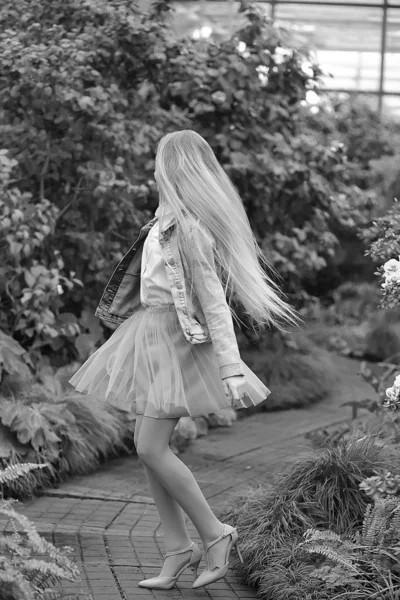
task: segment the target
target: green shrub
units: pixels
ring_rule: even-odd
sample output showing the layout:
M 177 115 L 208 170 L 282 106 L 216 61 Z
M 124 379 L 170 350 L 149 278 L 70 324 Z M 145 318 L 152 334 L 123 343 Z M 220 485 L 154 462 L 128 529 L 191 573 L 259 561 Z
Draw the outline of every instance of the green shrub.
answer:
M 325 317 L 327 322 L 342 324 L 359 324 L 368 319 L 376 317 L 377 308 L 380 302 L 381 291 L 378 285 L 374 282 L 353 282 L 349 281 L 342 284 L 336 288 L 332 294 L 333 304 Z
M 3 66 L 0 81 L 2 97 L 2 143 L 16 162 L 13 186 L 20 195 L 30 193 L 21 210 L 24 227 L 28 211 L 45 209 L 46 224 L 31 220 L 43 242 L 36 250 L 45 287 L 49 295 L 40 294 L 42 284 L 37 270 L 29 277 L 31 264 L 17 263 L 20 281 L 12 295 L 17 314 L 7 321 L 8 333 L 13 332 L 25 348 L 38 348 L 53 360 L 75 360 L 79 351 L 75 341 L 85 324 L 79 320 L 83 308 L 92 310 L 115 263 L 129 246 L 134 235 L 157 205 L 157 194 L 153 177 L 156 143 L 164 132 L 191 127 L 206 137 L 242 195 L 251 224 L 266 255 L 283 277 L 285 291 L 302 301 L 305 283 L 314 284 L 322 268 L 331 265 L 339 246 L 335 231 L 339 228 L 355 238 L 357 226 L 369 221 L 372 199 L 349 180 L 347 157 L 339 146 L 316 143 L 312 130 L 302 121 L 306 92 L 319 83 L 320 69 L 316 63 L 305 69 L 311 58 L 307 50 L 288 47 L 287 36 L 252 5 L 240 4 L 244 26 L 228 39 L 213 43 L 177 37 L 168 19 L 170 2 L 157 2 L 148 13 L 129 0 L 20 0 L 4 0 L 1 7 L 0 59 Z M 29 283 L 23 282 L 25 274 L 38 291 L 37 303 L 47 320 L 40 331 Z M 6 245 L 18 243 L 15 230 L 4 232 Z M 29 314 L 22 317 L 23 301 L 28 303 Z M 246 43 L 246 52 L 240 52 L 238 41 Z M 58 285 L 65 291 L 57 296 Z M 20 319 L 21 329 L 13 329 Z
M 369 477 L 360 484 L 360 489 L 361 489 L 374 500 L 396 496 L 400 496 L 400 474 L 394 474 L 390 471 L 386 470 L 375 476 Z
M 75 319 L 66 320 L 65 315 L 59 314 L 63 303 L 59 296 L 66 290 L 72 290 L 80 281 L 75 278 L 72 272 L 66 277 L 63 260 L 58 249 L 49 245 L 49 240 L 55 229 L 56 221 L 59 211 L 57 207 L 44 197 L 35 200 L 30 192 L 19 190 L 11 176 L 19 162 L 7 158 L 8 151 L 0 150 L 0 238 L 6 245 L 7 251 L 3 251 L 0 269 L 0 297 L 2 301 L 0 311 L 0 335 L 7 334 L 17 338 L 37 361 L 38 350 L 47 345 L 54 350 L 60 349 L 59 342 L 63 335 L 75 337 L 80 331 Z
M 0 499 L 0 514 L 8 518 L 13 528 L 13 533 L 8 534 L 0 532 L 0 572 L 1 594 L 2 600 L 55 600 L 61 596 L 61 590 L 56 586 L 64 579 L 74 582 L 79 579 L 79 571 L 75 564 L 69 560 L 67 555 L 72 550 L 68 547 L 58 548 L 39 535 L 33 523 L 14 509 L 12 501 Z M 11 481 L 15 481 L 36 469 L 42 469 L 43 465 L 27 463 L 23 465 L 17 464 L 0 471 L 0 485 L 9 485 Z
M 250 412 L 261 410 L 282 410 L 308 406 L 321 400 L 329 395 L 335 376 L 335 366 L 328 352 L 324 351 L 308 338 L 306 334 L 301 332 L 284 337 L 273 333 L 263 336 L 259 342 L 255 341 L 250 345 L 245 345 L 244 338 L 241 338 L 241 354 L 243 359 L 248 365 L 273 392 L 266 402 L 254 409 L 250 409 Z
M 67 477 L 92 472 L 105 460 L 119 454 L 133 451 L 133 440 L 134 420 L 132 416 L 92 397 L 74 393 L 65 392 L 55 378 L 47 378 L 46 386 L 37 384 L 24 389 L 16 398 L 3 398 L 0 407 L 0 422 L 9 435 L 9 454 L 1 460 L 4 466 L 23 460 L 46 462 L 47 467 L 39 473 L 32 473 L 22 480 L 12 481 L 5 485 L 7 495 L 21 497 L 28 496 L 43 488 L 63 480 Z
M 333 303 L 326 307 L 318 306 L 319 310 L 315 309 L 307 331 L 307 337 L 319 346 L 331 351 L 335 351 L 345 355 L 363 358 L 373 361 L 400 361 L 400 313 L 398 308 L 382 309 L 381 302 L 382 293 L 377 284 L 368 282 L 360 283 L 346 282 L 338 287 L 332 294 Z
M 377 118 L 376 99 L 358 95 L 339 94 L 331 93 L 320 105 L 318 114 L 307 114 L 307 122 L 322 143 L 329 144 L 334 140 L 342 143 L 349 160 L 349 166 L 356 182 L 364 189 L 370 188 L 375 182 L 375 171 L 374 162 L 380 159 L 393 157 L 400 149 L 400 124 L 385 115 L 380 119 Z M 394 200 L 392 195 L 390 201 Z
M 366 228 L 360 232 L 360 236 L 368 247 L 366 251 L 366 255 L 370 256 L 373 262 L 379 266 L 375 274 L 380 276 L 381 280 L 381 289 L 382 295 L 380 305 L 384 308 L 389 309 L 398 307 L 400 299 L 400 263 L 398 259 L 400 256 L 400 204 L 396 200 L 391 208 L 385 215 L 375 219 L 370 227 Z
M 321 559 L 314 570 L 307 574 L 309 578 L 321 580 L 328 591 L 337 593 L 342 592 L 342 597 L 362 599 L 379 598 L 395 598 L 400 592 L 400 561 L 398 557 L 398 551 L 400 540 L 400 498 L 391 498 L 387 499 L 376 499 L 374 505 L 367 506 L 361 529 L 350 536 L 340 536 L 331 530 L 321 531 L 314 529 L 306 531 L 304 535 L 305 539 L 297 548 Z
M 339 534 L 347 535 L 362 526 L 366 508 L 372 501 L 359 487 L 363 480 L 375 474 L 378 469 L 388 467 L 388 460 L 384 449 L 370 437 L 359 439 L 355 436 L 349 440 L 340 440 L 336 446 L 331 446 L 319 452 L 304 456 L 292 462 L 279 474 L 274 477 L 270 487 L 261 486 L 237 494 L 224 510 L 222 518 L 238 527 L 244 563 L 242 567 L 243 580 L 250 585 L 257 585 L 260 597 L 267 600 L 288 600 L 292 598 L 331 599 L 328 591 L 315 580 L 310 581 L 309 575 L 315 568 L 315 561 L 297 548 L 308 529 L 329 528 Z

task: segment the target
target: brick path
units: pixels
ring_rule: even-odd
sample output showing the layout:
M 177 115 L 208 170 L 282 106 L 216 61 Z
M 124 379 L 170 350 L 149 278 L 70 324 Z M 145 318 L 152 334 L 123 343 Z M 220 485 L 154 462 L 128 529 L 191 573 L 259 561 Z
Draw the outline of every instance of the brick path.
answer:
M 146 480 L 140 461 L 134 456 L 108 462 L 101 470 L 90 476 L 75 478 L 57 489 L 47 491 L 43 496 L 22 505 L 19 509 L 35 522 L 39 532 L 59 545 L 72 545 L 83 579 L 77 584 L 65 583 L 64 590 L 75 600 L 132 600 L 157 599 L 186 600 L 200 598 L 219 600 L 256 598 L 255 590 L 239 583 L 239 574 L 231 569 L 225 579 L 199 590 L 191 589 L 191 573 L 180 578 L 177 587 L 169 591 L 148 591 L 137 587 L 137 581 L 158 574 L 162 563 L 163 539 L 157 511 L 148 491 Z M 180 457 L 192 470 L 211 506 L 217 512 L 233 490 L 253 482 L 267 482 L 271 474 L 283 461 L 309 446 L 303 435 L 320 427 L 342 422 L 350 416 L 350 408 L 340 408 L 340 404 L 351 399 L 362 399 L 370 395 L 370 387 L 357 376 L 358 363 L 341 357 L 332 357 L 333 367 L 337 369 L 336 383 L 331 398 L 307 409 L 257 414 L 240 420 L 230 428 L 211 429 L 208 436 L 194 441 Z M 197 533 L 189 521 L 188 526 L 193 539 L 200 542 Z M 0 522 L 0 526 L 8 530 L 7 522 Z

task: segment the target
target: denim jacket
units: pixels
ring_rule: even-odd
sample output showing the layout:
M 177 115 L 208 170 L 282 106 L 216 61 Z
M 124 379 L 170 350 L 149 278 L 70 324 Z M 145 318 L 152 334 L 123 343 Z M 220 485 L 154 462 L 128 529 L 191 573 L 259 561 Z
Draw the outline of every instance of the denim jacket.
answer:
M 183 334 L 187 341 L 193 344 L 212 342 L 222 379 L 232 376 L 244 374 L 230 310 L 226 300 L 225 293 L 215 267 L 213 244 L 209 237 L 201 234 L 197 228 L 192 229 L 196 244 L 202 249 L 194 263 L 192 276 L 194 294 L 189 294 L 190 285 L 188 275 L 190 271 L 187 262 L 178 249 L 176 221 L 160 229 L 159 239 L 166 266 L 166 271 L 174 303 Z M 139 236 L 116 267 L 103 293 L 95 313 L 101 319 L 117 324 L 121 324 L 141 307 L 140 298 L 140 284 L 141 262 L 144 242 L 153 224 L 158 220 L 156 216 L 140 230 Z

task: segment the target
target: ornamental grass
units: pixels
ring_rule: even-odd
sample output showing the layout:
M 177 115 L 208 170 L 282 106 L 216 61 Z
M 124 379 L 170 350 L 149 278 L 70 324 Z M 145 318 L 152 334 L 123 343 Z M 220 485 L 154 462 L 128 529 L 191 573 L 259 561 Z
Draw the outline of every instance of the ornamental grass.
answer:
M 287 465 L 283 471 L 275 476 L 269 485 L 263 484 L 235 494 L 224 508 L 221 519 L 237 527 L 239 532 L 240 546 L 244 560 L 241 573 L 243 582 L 258 587 L 259 596 L 265 600 L 332 600 L 332 591 L 328 592 L 324 583 L 308 576 L 316 567 L 315 558 L 299 550 L 298 546 L 303 541 L 305 532 L 311 529 L 327 529 L 346 536 L 361 528 L 367 506 L 373 502 L 359 487 L 361 482 L 381 469 L 388 467 L 389 459 L 384 446 L 377 444 L 375 438 L 367 436 L 360 440 L 355 433 L 350 439 L 340 440 L 337 445 L 304 455 Z

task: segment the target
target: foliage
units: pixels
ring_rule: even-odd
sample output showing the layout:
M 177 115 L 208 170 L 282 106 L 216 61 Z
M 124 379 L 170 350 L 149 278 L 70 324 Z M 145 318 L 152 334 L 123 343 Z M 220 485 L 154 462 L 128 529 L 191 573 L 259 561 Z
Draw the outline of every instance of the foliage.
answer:
M 379 161 L 394 159 L 400 150 L 400 125 L 385 115 L 381 119 L 377 119 L 377 111 L 376 98 L 338 93 L 334 93 L 319 102 L 317 113 L 309 113 L 306 117 L 307 123 L 321 142 L 328 144 L 334 141 L 341 143 L 349 161 L 349 166 L 352 170 L 352 175 L 359 186 L 363 189 L 369 189 L 377 184 L 377 172 L 379 168 Z
M 361 489 L 374 500 L 385 498 L 392 496 L 400 496 L 400 474 L 393 474 L 391 471 L 385 470 L 381 474 L 365 479 L 360 485 L 360 489 Z
M 393 385 L 390 389 L 388 385 L 399 368 L 397 363 L 378 363 L 375 368 L 369 367 L 366 362 L 361 362 L 359 374 L 374 390 L 372 397 L 367 397 L 360 401 L 349 400 L 340 406 L 352 408 L 352 418 L 349 422 L 315 431 L 305 436 L 310 441 L 315 449 L 335 446 L 347 439 L 357 437 L 372 436 L 386 444 L 386 451 L 394 452 L 393 457 L 394 463 L 393 468 L 400 468 L 400 458 L 395 451 L 400 440 L 400 416 L 398 410 L 398 402 L 390 401 L 389 397 L 393 389 L 395 398 L 399 395 L 396 391 L 397 385 Z M 370 484 L 379 487 L 380 483 L 373 474 Z M 364 415 L 360 416 L 360 411 L 364 411 Z M 385 480 L 386 475 L 381 475 Z M 393 409 L 388 412 L 388 408 Z M 365 416 L 367 410 L 367 419 Z
M 6 335 L 0 329 L 0 383 L 6 375 L 13 375 L 17 374 L 19 379 L 23 381 L 26 381 L 32 378 L 32 373 L 30 370 L 28 365 L 32 365 L 29 355 L 23 347 L 10 336 Z
M 399 554 L 400 532 L 400 499 L 376 499 L 374 505 L 367 506 L 361 530 L 349 537 L 341 536 L 330 530 L 322 531 L 314 529 L 307 530 L 304 535 L 305 541 L 299 544 L 299 548 L 310 554 L 319 556 L 323 559 L 316 569 L 309 573 L 309 577 L 323 581 L 327 589 L 332 591 L 357 590 L 365 598 L 382 597 L 382 593 L 390 589 L 391 593 L 400 592 L 400 565 Z M 380 592 L 375 593 L 378 586 Z
M 133 448 L 132 444 L 134 423 L 133 416 L 117 409 L 92 397 L 64 391 L 59 381 L 48 376 L 43 384 L 33 384 L 21 391 L 16 397 L 2 398 L 0 409 L 0 423 L 10 437 L 9 452 L 2 458 L 3 466 L 12 465 L 18 460 L 45 462 L 46 466 L 41 474 L 35 474 L 20 481 L 11 481 L 5 485 L 6 494 L 19 497 L 30 495 L 42 487 L 47 487 L 64 479 L 68 476 L 92 472 L 106 459 L 124 452 L 131 452 Z
M 271 411 L 305 407 L 320 401 L 330 393 L 335 376 L 335 368 L 328 353 L 318 347 L 302 332 L 292 333 L 288 336 L 283 336 L 271 331 L 268 336 L 257 338 L 238 336 L 243 360 L 274 392 L 265 403 L 249 411 Z
M 400 311 L 398 306 L 384 309 L 381 304 L 382 290 L 376 282 L 369 283 L 345 282 L 336 289 L 322 302 L 314 302 L 308 311 L 309 324 L 307 328 L 307 337 L 316 345 L 329 351 L 374 362 L 382 361 L 396 363 L 400 363 Z
M 5 362 L 15 362 L 15 354 L 19 355 L 24 352 L 10 336 L 17 338 L 32 355 L 45 344 L 56 350 L 59 346 L 53 340 L 62 335 L 76 336 L 79 331 L 63 319 L 64 315 L 59 315 L 62 304 L 60 296 L 64 289 L 72 290 L 75 285 L 81 283 L 71 274 L 67 277 L 64 273 L 64 264 L 58 249 L 50 247 L 48 238 L 54 231 L 56 221 L 59 211 L 56 206 L 46 199 L 35 200 L 30 192 L 19 189 L 11 178 L 12 173 L 19 164 L 16 160 L 8 158 L 8 152 L 0 149 L 0 239 L 4 243 L 0 271 L 0 333 L 2 337 L 8 334 L 8 347 L 5 353 Z
M 371 175 L 372 184 L 377 194 L 381 199 L 380 205 L 384 205 L 386 209 L 391 207 L 394 199 L 400 197 L 400 143 L 399 145 L 396 154 L 387 156 L 384 155 L 379 158 L 370 161 Z
M 44 468 L 47 465 L 43 464 L 27 463 L 22 464 L 18 463 L 20 464 L 11 465 L 4 469 L 0 471 L 0 484 L 4 485 L 3 484 L 17 479 L 17 478 L 27 474 L 32 470 Z
M 307 530 L 324 529 L 328 528 L 345 539 L 362 529 L 372 500 L 360 490 L 360 483 L 381 468 L 388 468 L 389 460 L 384 450 L 371 435 L 361 440 L 357 436 L 339 442 L 336 448 L 330 447 L 290 461 L 279 474 L 275 475 L 270 486 L 261 485 L 238 493 L 223 510 L 222 518 L 238 527 L 241 543 L 241 550 L 245 561 L 241 568 L 244 582 L 258 586 L 258 596 L 266 600 L 288 600 L 292 598 L 308 598 L 312 600 L 332 600 L 332 594 L 323 581 L 311 577 L 311 573 L 320 565 L 318 561 L 299 547 Z M 365 600 L 368 596 L 359 596 Z M 343 595 L 348 600 L 352 597 Z
M 378 286 L 368 282 L 358 282 L 346 281 L 335 289 L 332 294 L 332 303 L 324 316 L 325 322 L 336 324 L 344 324 L 347 326 L 351 324 L 359 324 L 366 320 L 376 316 L 377 307 L 380 299 L 380 290 Z
M 396 201 L 386 214 L 376 219 L 371 226 L 361 231 L 360 235 L 364 241 L 369 247 L 366 251 L 366 255 L 370 256 L 375 263 L 387 263 L 392 260 L 398 258 L 400 254 L 400 204 Z M 400 293 L 400 284 L 395 278 L 390 285 L 386 285 L 382 284 L 382 295 L 381 306 L 385 308 L 390 308 L 397 307 L 399 303 Z M 380 266 L 375 273 L 385 279 L 385 266 Z
M 13 530 L 13 534 L 0 533 L 0 569 L 1 597 L 5 600 L 55 600 L 61 596 L 56 587 L 62 580 L 77 581 L 79 577 L 79 571 L 75 564 L 68 558 L 71 548 L 67 547 L 57 548 L 38 534 L 34 524 L 23 515 L 17 512 L 12 501 L 0 499 L 0 514 L 8 518 Z M 27 472 L 43 467 L 42 465 L 30 464 L 18 464 L 0 471 L 0 482 L 8 482 L 25 476 Z
M 19 317 L 5 324 L 25 348 L 39 348 L 53 360 L 59 355 L 65 363 L 77 356 L 76 338 L 84 325 L 79 319 L 83 308 L 92 310 L 113 267 L 158 202 L 153 176 L 156 143 L 164 132 L 189 126 L 206 137 L 242 196 L 253 228 L 265 254 L 285 279 L 285 291 L 303 303 L 305 282 L 315 282 L 318 272 L 331 263 L 338 248 L 337 228 L 354 236 L 357 226 L 368 222 L 373 199 L 352 184 L 348 176 L 349 163 L 340 146 L 315 143 L 315 137 L 303 120 L 303 101 L 308 89 L 318 86 L 320 68 L 311 62 L 307 50 L 288 48 L 287 36 L 251 5 L 240 5 L 245 24 L 232 38 L 215 43 L 177 37 L 169 23 L 169 2 L 158 3 L 146 14 L 131 1 L 23 0 L 16 4 L 11 0 L 3 1 L 0 16 L 3 26 L 0 38 L 2 118 L 1 133 L 4 146 L 16 161 L 14 186 L 24 200 L 42 214 L 45 206 L 46 222 L 33 218 L 34 230 L 42 237 L 38 263 L 21 266 L 29 281 L 21 281 L 13 297 Z M 37 319 L 38 307 L 45 316 L 44 328 Z M 7 245 L 19 243 L 13 229 Z M 246 51 L 239 50 L 238 41 L 246 43 Z M 61 284 L 64 294 L 56 294 Z M 39 295 L 32 294 L 31 283 Z

